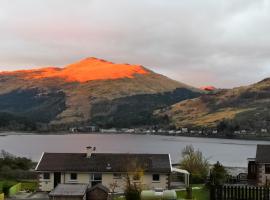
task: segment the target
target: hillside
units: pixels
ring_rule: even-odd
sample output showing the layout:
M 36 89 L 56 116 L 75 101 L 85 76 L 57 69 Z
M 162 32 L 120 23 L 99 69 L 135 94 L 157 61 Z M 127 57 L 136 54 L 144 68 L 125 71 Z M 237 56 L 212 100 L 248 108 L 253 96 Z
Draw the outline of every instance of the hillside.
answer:
M 168 118 L 170 124 L 177 127 L 184 127 L 188 126 L 197 127 L 211 127 L 221 129 L 240 130 L 238 129 L 253 130 L 259 130 L 263 128 L 268 129 L 270 128 L 270 78 L 269 78 L 252 85 L 244 87 L 240 87 L 232 89 L 222 90 L 218 90 L 191 100 L 186 100 L 175 104 L 164 109 L 155 111 L 155 115 L 158 117 Z
M 65 129 L 71 126 L 83 124 L 95 124 L 107 127 L 116 126 L 123 127 L 145 125 L 155 123 L 152 114 L 154 110 L 159 109 L 183 100 L 196 97 L 200 95 L 200 91 L 181 83 L 177 82 L 159 74 L 155 73 L 140 65 L 118 64 L 95 58 L 87 58 L 78 62 L 62 67 L 50 67 L 28 70 L 5 72 L 0 72 L 0 116 L 9 116 L 5 123 L 1 127 L 13 127 L 12 123 L 19 127 L 27 128 L 27 124 L 31 122 L 42 128 L 53 127 L 56 129 Z M 15 119 L 28 122 L 22 124 Z

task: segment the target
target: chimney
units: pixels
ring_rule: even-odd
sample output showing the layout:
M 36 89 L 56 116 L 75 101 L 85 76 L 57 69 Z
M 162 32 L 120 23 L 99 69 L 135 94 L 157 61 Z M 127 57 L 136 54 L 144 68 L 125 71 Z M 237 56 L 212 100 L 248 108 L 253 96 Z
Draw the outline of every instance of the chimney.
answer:
M 96 147 L 93 147 L 89 146 L 87 147 L 86 148 L 86 157 L 89 158 L 90 158 L 92 154 L 96 149 Z

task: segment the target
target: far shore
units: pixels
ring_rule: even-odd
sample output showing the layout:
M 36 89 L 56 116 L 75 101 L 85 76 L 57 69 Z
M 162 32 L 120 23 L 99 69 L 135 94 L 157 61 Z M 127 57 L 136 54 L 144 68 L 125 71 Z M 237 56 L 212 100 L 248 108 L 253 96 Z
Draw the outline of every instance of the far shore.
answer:
M 258 141 L 270 141 L 270 136 L 265 136 L 247 135 L 243 136 L 243 135 L 231 137 L 231 138 L 228 137 L 215 135 L 211 136 L 207 135 L 208 136 L 201 135 L 197 135 L 183 134 L 179 135 L 166 133 L 167 132 L 153 134 L 153 133 L 135 133 L 115 132 L 74 132 L 63 131 L 47 132 L 38 132 L 20 131 L 0 131 L 0 137 L 16 135 L 61 135 L 80 134 L 113 134 L 120 135 L 118 134 L 129 135 L 142 135 L 161 136 L 181 137 L 206 138 L 220 139 L 237 140 L 246 140 L 251 141 L 249 140 Z

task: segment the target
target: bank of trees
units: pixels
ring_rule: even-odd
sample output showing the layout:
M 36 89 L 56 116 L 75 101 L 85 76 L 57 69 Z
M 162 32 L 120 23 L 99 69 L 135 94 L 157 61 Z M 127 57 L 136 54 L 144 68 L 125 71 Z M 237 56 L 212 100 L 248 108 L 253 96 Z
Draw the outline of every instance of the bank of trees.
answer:
M 0 179 L 3 180 L 10 180 L 29 179 L 34 179 L 35 177 L 35 173 L 30 170 L 33 169 L 36 163 L 29 159 L 24 157 L 17 157 L 3 150 L 1 150 L 0 155 Z

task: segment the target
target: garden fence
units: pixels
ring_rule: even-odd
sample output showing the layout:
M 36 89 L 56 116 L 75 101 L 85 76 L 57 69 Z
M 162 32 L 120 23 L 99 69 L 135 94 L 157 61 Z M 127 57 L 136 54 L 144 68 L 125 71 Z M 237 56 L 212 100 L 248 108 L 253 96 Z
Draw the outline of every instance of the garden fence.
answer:
M 230 185 L 232 186 L 213 186 L 210 190 L 210 199 L 213 200 L 270 200 L 270 188 L 262 187 L 242 186 L 237 186 Z

